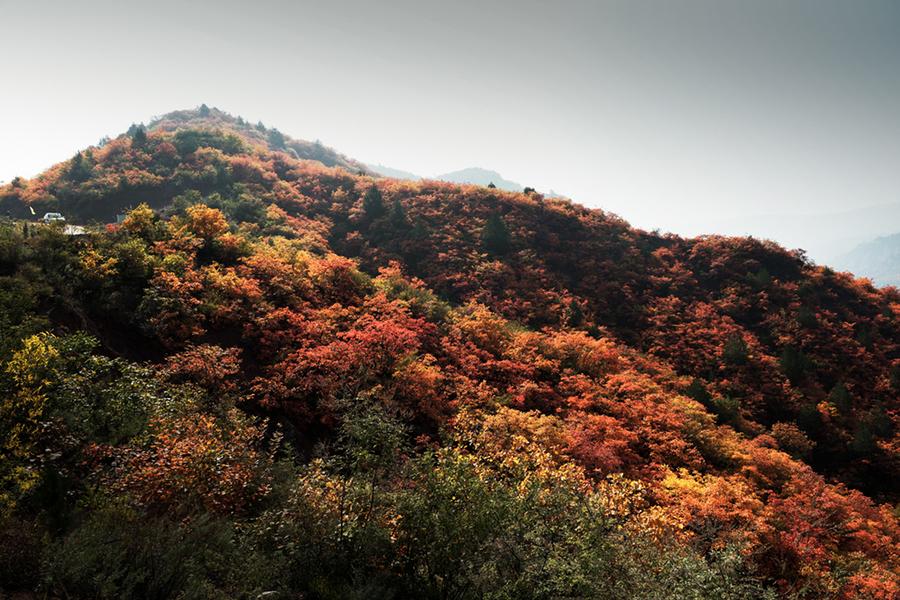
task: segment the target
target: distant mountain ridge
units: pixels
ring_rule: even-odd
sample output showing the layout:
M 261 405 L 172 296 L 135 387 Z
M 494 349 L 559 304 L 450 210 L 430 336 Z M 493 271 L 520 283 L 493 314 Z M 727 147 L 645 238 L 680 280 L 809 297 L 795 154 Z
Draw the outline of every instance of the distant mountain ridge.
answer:
M 893 234 L 900 225 L 900 202 L 896 203 L 867 206 L 834 213 L 808 214 L 771 214 L 753 215 L 718 221 L 712 220 L 697 233 L 743 236 L 750 235 L 758 238 L 775 240 L 787 248 L 802 248 L 818 264 L 830 264 L 841 269 L 840 258 L 858 246 L 876 238 Z
M 366 164 L 366 167 L 371 171 L 381 176 L 404 180 L 417 181 L 422 179 L 422 177 L 411 172 L 406 171 L 379 164 Z
M 878 285 L 891 285 L 900 287 L 900 233 L 881 237 L 859 245 L 852 250 L 834 259 L 832 263 L 835 268 L 852 272 L 857 275 L 870 278 Z
M 475 167 L 472 167 L 455 171 L 436 176 L 435 179 L 452 183 L 471 184 L 487 186 L 491 184 L 500 189 L 517 192 L 521 192 L 524 188 L 521 184 L 505 179 L 496 171 Z
M 454 183 L 487 186 L 492 184 L 497 188 L 509 191 L 520 192 L 525 188 L 521 184 L 506 179 L 498 172 L 478 167 L 471 167 L 429 177 L 425 177 L 406 171 L 378 164 L 367 164 L 366 167 L 373 172 L 386 177 L 415 181 L 429 179 Z

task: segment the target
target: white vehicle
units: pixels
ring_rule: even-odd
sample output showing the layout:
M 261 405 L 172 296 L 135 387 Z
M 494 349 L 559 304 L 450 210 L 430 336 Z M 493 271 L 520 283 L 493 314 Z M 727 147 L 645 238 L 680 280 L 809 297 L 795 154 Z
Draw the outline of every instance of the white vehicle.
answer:
M 53 212 L 47 212 L 41 219 L 45 224 L 49 224 L 59 222 L 65 222 L 65 219 L 61 213 Z

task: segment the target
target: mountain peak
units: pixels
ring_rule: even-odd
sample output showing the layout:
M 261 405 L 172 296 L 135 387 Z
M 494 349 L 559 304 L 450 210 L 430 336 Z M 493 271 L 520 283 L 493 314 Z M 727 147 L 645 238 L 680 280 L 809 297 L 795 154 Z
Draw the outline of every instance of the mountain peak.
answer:
M 293 138 L 274 127 L 268 127 L 261 121 L 253 123 L 240 116 L 235 116 L 218 108 L 203 104 L 195 108 L 172 111 L 153 119 L 146 127 L 147 131 L 173 133 L 183 129 L 211 129 L 228 131 L 237 135 L 252 146 L 272 151 L 284 152 L 298 159 L 318 161 L 329 167 L 339 167 L 358 172 L 368 172 L 366 166 L 324 145 L 318 139 L 312 142 Z

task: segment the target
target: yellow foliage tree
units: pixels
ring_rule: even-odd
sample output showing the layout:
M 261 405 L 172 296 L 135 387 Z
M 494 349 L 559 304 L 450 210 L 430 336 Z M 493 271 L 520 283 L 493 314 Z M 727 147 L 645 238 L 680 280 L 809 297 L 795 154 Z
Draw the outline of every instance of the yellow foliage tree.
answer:
M 33 448 L 47 402 L 46 387 L 52 383 L 52 363 L 59 354 L 53 344 L 53 334 L 39 334 L 25 339 L 22 346 L 5 365 L 3 371 L 8 384 L 7 392 L 0 402 L 0 448 L 2 455 L 0 462 L 0 515 L 12 509 L 18 497 L 33 486 L 39 476 L 28 460 Z

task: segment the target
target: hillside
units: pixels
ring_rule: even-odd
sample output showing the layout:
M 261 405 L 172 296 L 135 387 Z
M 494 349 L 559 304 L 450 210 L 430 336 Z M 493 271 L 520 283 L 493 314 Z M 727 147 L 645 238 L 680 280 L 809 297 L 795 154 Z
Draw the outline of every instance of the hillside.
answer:
M 20 177 L 11 181 L 0 195 L 0 214 L 17 218 L 28 218 L 30 214 L 24 207 L 29 204 L 37 211 L 63 210 L 81 222 L 113 222 L 118 214 L 145 201 L 157 209 L 167 206 L 176 195 L 185 190 L 195 190 L 209 194 L 222 186 L 231 175 L 224 172 L 226 165 L 213 157 L 214 152 L 223 157 L 257 157 L 271 154 L 283 156 L 283 160 L 306 160 L 359 173 L 369 172 L 364 165 L 342 155 L 318 142 L 296 140 L 259 122 L 255 125 L 206 105 L 196 110 L 176 111 L 156 119 L 147 126 L 134 124 L 128 132 L 100 146 L 91 147 L 24 184 Z
M 9 589 L 43 589 L 73 597 L 97 597 L 100 580 L 112 596 L 252 597 L 268 590 L 311 597 L 556 598 L 560 597 L 889 598 L 898 594 L 900 523 L 891 505 L 900 501 L 900 294 L 812 264 L 803 255 L 751 238 L 659 236 L 632 228 L 614 215 L 543 196 L 434 181 L 409 182 L 369 176 L 362 166 L 331 151 L 264 132 L 211 108 L 174 113 L 55 166 L 34 180 L 18 180 L 0 190 L 0 210 L 18 217 L 58 209 L 74 223 L 109 223 L 131 206 L 126 220 L 74 239 L 55 229 L 10 222 L 0 229 L 0 381 L 7 399 L 0 410 L 4 447 L 0 576 L 31 560 Z M 149 560 L 156 572 L 135 571 Z
M 203 106 L 196 110 L 174 111 L 151 121 L 145 129 L 149 132 L 161 132 L 175 134 L 175 140 L 179 140 L 178 131 L 182 129 L 218 130 L 229 130 L 250 146 L 264 150 L 285 152 L 293 158 L 316 161 L 330 167 L 339 167 L 358 172 L 367 172 L 366 166 L 323 145 L 319 141 L 311 142 L 294 139 L 275 128 L 268 128 L 261 122 L 252 124 L 239 117 L 235 117 L 215 108 Z

